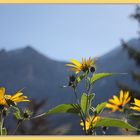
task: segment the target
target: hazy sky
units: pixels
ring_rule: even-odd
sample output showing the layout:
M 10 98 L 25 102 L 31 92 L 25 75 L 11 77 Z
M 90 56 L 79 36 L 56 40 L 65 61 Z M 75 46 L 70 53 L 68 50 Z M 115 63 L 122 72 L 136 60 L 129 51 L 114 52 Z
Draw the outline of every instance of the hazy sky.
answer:
M 74 58 L 80 60 L 82 56 L 87 57 L 92 56 L 90 57 L 98 56 L 102 55 L 116 47 L 120 44 L 120 39 L 128 40 L 137 36 L 136 32 L 138 28 L 138 24 L 133 20 L 129 18 L 129 15 L 133 13 L 136 5 L 49 5 L 0 5 L 0 48 L 5 48 L 9 50 L 30 45 L 42 53 L 52 58 L 60 60 L 69 60 L 70 58 Z

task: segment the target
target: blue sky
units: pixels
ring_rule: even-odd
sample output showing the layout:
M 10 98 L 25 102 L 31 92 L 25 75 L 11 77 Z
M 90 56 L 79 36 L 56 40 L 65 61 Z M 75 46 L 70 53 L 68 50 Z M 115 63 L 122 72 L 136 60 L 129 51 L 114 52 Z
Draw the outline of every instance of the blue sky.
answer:
M 130 19 L 129 15 L 133 13 L 136 5 L 71 5 L 45 5 L 0 5 L 0 48 L 6 48 L 7 50 L 11 50 L 16 48 L 25 47 L 26 45 L 30 45 L 45 55 L 58 60 L 69 60 L 70 58 L 74 58 L 80 61 L 82 56 L 87 58 L 88 57 L 100 56 L 108 52 L 114 48 L 120 45 L 120 39 L 128 40 L 137 36 L 138 25 L 136 21 Z

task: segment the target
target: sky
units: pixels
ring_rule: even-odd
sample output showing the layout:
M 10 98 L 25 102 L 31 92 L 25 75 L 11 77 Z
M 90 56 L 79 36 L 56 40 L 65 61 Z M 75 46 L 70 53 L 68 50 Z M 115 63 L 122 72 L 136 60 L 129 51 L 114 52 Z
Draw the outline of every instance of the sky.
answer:
M 134 13 L 135 5 L 94 5 L 96 4 L 88 5 L 71 5 L 73 4 L 65 5 L 53 5 L 49 4 L 43 5 L 32 5 L 20 5 L 0 5 L 0 49 L 4 48 L 7 50 L 12 50 L 18 48 L 22 48 L 28 45 L 30 45 L 43 54 L 53 59 L 61 61 L 68 61 L 71 57 L 80 61 L 82 57 L 88 58 L 89 57 L 95 57 L 101 56 L 110 51 L 114 48 L 120 45 L 120 40 L 123 39 L 127 41 L 133 38 L 137 37 L 138 23 L 130 18 L 130 14 Z

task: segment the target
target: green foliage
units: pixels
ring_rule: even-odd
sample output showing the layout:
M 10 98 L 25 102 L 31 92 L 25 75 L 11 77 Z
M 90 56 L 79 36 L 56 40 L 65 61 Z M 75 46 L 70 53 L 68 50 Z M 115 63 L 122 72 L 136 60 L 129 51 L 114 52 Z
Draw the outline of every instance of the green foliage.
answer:
M 3 127 L 4 128 L 0 128 L 0 135 L 7 135 L 7 129 Z M 0 122 L 0 126 L 4 125 L 3 124 L 3 122 Z
M 19 120 L 23 119 L 20 112 L 16 111 L 14 114 L 14 116 L 15 116 L 17 120 Z
M 15 112 L 13 114 L 16 118 L 18 120 L 29 120 L 31 115 L 32 115 L 32 112 L 28 109 L 23 110 L 25 111 L 20 110 L 18 107 L 12 106 L 12 108 L 13 108 Z
M 97 122 L 94 124 L 93 123 L 93 127 L 96 127 L 94 128 L 102 126 L 111 127 L 116 127 L 123 128 L 134 131 L 135 131 L 139 130 L 128 123 L 123 121 L 119 119 L 109 118 L 103 118 Z
M 82 74 L 78 76 L 77 76 L 76 80 L 77 84 L 80 83 L 81 80 L 85 78 L 88 74 L 88 72 L 86 72 Z
M 94 98 L 95 94 L 93 94 L 93 93 L 89 95 L 89 100 L 86 93 L 83 93 L 81 99 L 81 107 L 83 111 L 83 112 L 86 116 L 86 113 L 88 113 L 91 106 L 92 101 Z
M 21 112 L 19 108 L 14 106 L 10 106 L 14 109 L 14 111 L 13 115 L 15 116 L 17 120 L 19 120 L 23 119 L 22 114 L 21 116 Z
M 80 112 L 80 108 L 78 104 L 63 104 L 59 105 L 53 108 L 43 115 L 50 115 L 58 113 L 68 113 L 79 114 Z
M 7 129 L 6 128 L 2 128 L 2 135 L 7 135 Z
M 102 102 L 102 103 L 97 105 L 96 110 L 95 108 L 96 112 L 95 110 L 96 115 L 100 115 L 106 106 L 107 103 L 106 102 Z
M 29 120 L 31 115 L 32 115 L 33 112 L 31 110 L 27 109 L 26 108 L 23 112 L 23 119 L 25 120 Z
M 103 126 L 106 127 L 116 127 L 123 128 L 131 130 L 136 130 L 138 129 L 132 126 L 128 123 L 118 119 L 108 118 L 103 118 L 100 120 L 96 122 L 96 118 L 95 121 L 91 120 L 87 122 L 88 119 L 86 118 L 91 118 L 94 116 L 90 116 L 90 114 L 89 110 L 95 107 L 90 106 L 92 105 L 93 98 L 94 100 L 95 95 L 94 93 L 90 93 L 93 86 L 95 82 L 101 79 L 111 76 L 116 76 L 120 74 L 118 73 L 93 73 L 93 75 L 91 76 L 87 75 L 90 73 L 86 71 L 84 73 L 78 76 L 77 76 L 76 80 L 76 84 L 75 88 L 78 87 L 77 86 L 81 81 L 81 80 L 85 79 L 86 83 L 86 93 L 83 93 L 81 97 L 81 101 L 79 104 L 79 100 L 76 92 L 75 93 L 74 91 L 75 95 L 77 102 L 77 104 L 62 104 L 57 106 L 45 113 L 38 116 L 36 117 L 38 117 L 55 114 L 60 113 L 72 113 L 76 114 L 80 116 L 82 121 L 83 121 L 85 134 L 89 134 L 88 133 L 85 128 L 86 128 L 85 124 L 88 123 L 92 125 L 95 130 L 97 126 L 98 127 Z M 100 119 L 100 114 L 102 113 L 106 106 L 107 102 L 103 102 L 99 104 L 98 104 L 94 111 L 93 109 L 93 111 L 95 116 L 99 116 Z M 92 128 L 90 128 L 91 130 L 89 131 L 92 131 Z M 94 122 L 94 124 L 91 123 Z M 73 90 L 75 91 L 77 90 Z
M 93 74 L 93 76 L 91 77 L 90 84 L 92 85 L 98 80 L 111 76 L 116 76 L 120 74 L 117 73 L 97 73 Z

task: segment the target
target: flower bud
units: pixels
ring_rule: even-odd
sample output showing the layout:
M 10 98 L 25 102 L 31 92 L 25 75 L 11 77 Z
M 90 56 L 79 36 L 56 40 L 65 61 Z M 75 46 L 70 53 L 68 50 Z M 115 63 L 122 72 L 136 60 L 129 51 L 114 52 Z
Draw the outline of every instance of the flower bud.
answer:
M 29 115 L 28 112 L 25 112 L 23 115 L 24 119 L 25 117 L 26 119 L 30 117 L 30 113 Z
M 71 75 L 70 77 L 69 75 L 69 82 L 68 86 L 74 87 L 75 85 L 76 78 L 75 75 Z
M 90 72 L 94 73 L 95 71 L 95 67 L 91 67 L 90 70 Z

